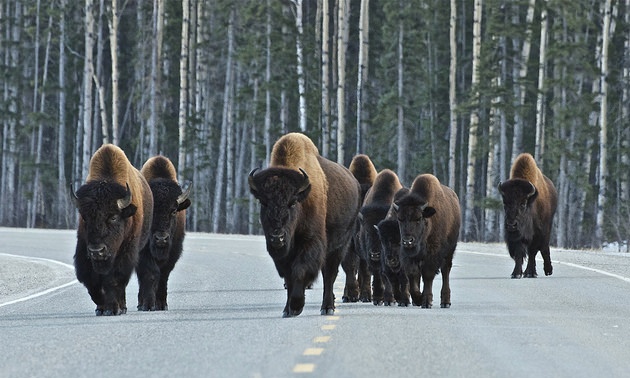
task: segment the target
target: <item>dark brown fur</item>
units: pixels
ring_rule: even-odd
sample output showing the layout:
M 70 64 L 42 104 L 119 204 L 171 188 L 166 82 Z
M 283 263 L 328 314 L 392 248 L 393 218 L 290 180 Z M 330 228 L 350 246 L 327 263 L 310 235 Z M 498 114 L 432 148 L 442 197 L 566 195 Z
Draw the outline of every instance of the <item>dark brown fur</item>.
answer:
M 379 305 L 383 304 L 390 305 L 395 302 L 390 283 L 382 277 L 381 261 L 382 245 L 380 241 L 376 227 L 380 221 L 384 219 L 389 211 L 395 195 L 402 187 L 398 177 L 394 172 L 388 169 L 384 169 L 377 175 L 373 185 L 368 192 L 364 200 L 363 205 L 359 213 L 360 224 L 359 235 L 359 256 L 368 263 L 372 277 L 372 300 L 375 305 Z
M 553 220 L 557 206 L 558 196 L 554 185 L 539 169 L 534 159 L 530 154 L 524 153 L 516 158 L 511 169 L 510 179 L 498 185 L 503 200 L 505 215 L 505 239 L 510 255 L 516 263 L 511 278 L 532 277 L 537 277 L 535 257 L 539 250 L 543 258 L 545 275 L 550 275 L 554 272 L 551 262 L 549 245 Z M 527 257 L 527 266 L 524 273 L 522 269 L 522 264 Z
M 344 291 L 342 298 L 342 302 L 356 302 L 360 300 L 364 302 L 369 302 L 372 300 L 370 282 L 371 277 L 367 260 L 360 257 L 358 243 L 358 224 L 356 225 L 357 232 L 350 244 L 349 249 L 341 264 L 346 276 Z M 362 204 L 368 190 L 372 187 L 377 174 L 377 172 L 372 162 L 368 156 L 364 154 L 358 154 L 352 160 L 349 169 L 360 184 L 361 188 L 361 202 Z
M 334 314 L 334 302 L 333 285 L 341 262 L 354 232 L 355 221 L 359 206 L 360 192 L 359 184 L 350 171 L 344 167 L 320 156 L 318 150 L 309 138 L 300 133 L 290 133 L 280 138 L 273 147 L 270 167 L 261 171 L 251 173 L 249 179 L 250 191 L 261 203 L 261 220 L 267 244 L 267 249 L 274 262 L 279 275 L 284 278 L 287 291 L 287 300 L 282 317 L 297 316 L 302 312 L 305 300 L 305 288 L 315 280 L 321 269 L 324 285 L 321 315 Z
M 147 160 L 141 170 L 151 189 L 154 200 L 153 219 L 149 241 L 140 252 L 139 262 L 136 269 L 139 284 L 138 303 L 138 310 L 144 311 L 167 310 L 167 283 L 170 274 L 182 253 L 186 221 L 186 210 L 192 202 L 188 199 L 189 190 L 183 191 L 177 180 L 176 169 L 170 160 L 163 156 L 156 156 Z
M 127 312 L 125 289 L 138 260 L 139 250 L 147 243 L 153 212 L 153 198 L 147 182 L 137 169 L 133 167 L 121 149 L 111 144 L 106 144 L 97 150 L 91 159 L 87 181 L 73 196 L 80 215 L 74 259 L 77 279 L 85 285 L 96 306 L 96 315 L 117 315 Z M 131 203 L 121 209 L 117 202 L 125 198 L 127 184 L 131 195 Z
M 408 194 L 396 201 L 396 214 L 399 224 L 401 235 L 401 256 L 410 281 L 410 287 L 413 304 L 428 308 L 432 306 L 433 295 L 432 290 L 433 281 L 436 274 L 441 271 L 442 275 L 441 307 L 446 308 L 451 306 L 449 277 L 453 258 L 458 239 L 461 222 L 461 213 L 458 198 L 454 191 L 446 186 L 442 185 L 436 177 L 430 174 L 423 174 L 416 177 Z M 422 293 L 419 290 L 420 275 L 423 283 Z

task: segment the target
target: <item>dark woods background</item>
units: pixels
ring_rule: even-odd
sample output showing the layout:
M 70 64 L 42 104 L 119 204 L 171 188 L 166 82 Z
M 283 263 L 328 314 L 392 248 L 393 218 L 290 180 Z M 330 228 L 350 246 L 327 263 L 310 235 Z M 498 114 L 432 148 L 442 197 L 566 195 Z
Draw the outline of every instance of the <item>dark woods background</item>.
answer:
M 630 229 L 629 188 L 630 0 L 392 0 L 204 0 L 0 0 L 0 163 L 0 226 L 74 228 L 78 217 L 69 199 L 69 186 L 84 183 L 89 157 L 105 141 L 120 145 L 138 169 L 152 154 L 163 153 L 177 165 L 181 183 L 193 181 L 193 205 L 189 211 L 188 230 L 233 233 L 259 233 L 257 206 L 248 192 L 247 175 L 252 167 L 265 166 L 272 143 L 286 131 L 303 131 L 311 137 L 324 155 L 347 166 L 355 153 L 368 153 L 378 169 L 392 168 L 407 187 L 418 173 L 431 172 L 458 193 L 464 212 L 464 240 L 501 241 L 502 206 L 495 186 L 507 178 L 513 157 L 524 150 L 535 155 L 544 172 L 555 182 L 561 196 L 552 243 L 562 247 L 599 247 L 605 242 L 624 242 Z

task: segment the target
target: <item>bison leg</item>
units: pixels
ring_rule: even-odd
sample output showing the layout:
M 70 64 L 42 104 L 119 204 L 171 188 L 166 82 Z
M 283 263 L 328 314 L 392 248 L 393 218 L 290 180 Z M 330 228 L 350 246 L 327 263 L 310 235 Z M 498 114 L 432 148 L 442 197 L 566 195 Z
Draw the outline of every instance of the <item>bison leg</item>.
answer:
M 287 302 L 283 311 L 283 318 L 294 317 L 299 315 L 302 313 L 305 301 L 305 287 L 304 283 L 296 282 L 290 278 L 285 280 L 287 287 Z
M 371 276 L 368 265 L 366 260 L 360 258 L 359 263 L 358 280 L 360 291 L 360 296 L 359 300 L 364 303 L 372 302 Z
M 136 269 L 139 284 L 138 301 L 137 309 L 140 311 L 151 311 L 156 309 L 156 294 L 160 272 L 158 265 L 153 258 L 142 255 L 140 261 Z
M 509 243 L 508 248 L 511 256 L 514 260 L 515 264 L 513 271 L 510 278 L 517 279 L 522 278 L 523 274 L 522 266 L 526 255 L 526 248 L 523 243 L 517 242 L 519 243 Z
M 451 308 L 451 301 L 450 278 L 450 273 L 452 266 L 452 253 L 449 258 L 445 261 L 441 269 L 442 277 L 441 301 L 440 308 Z
M 433 269 L 423 268 L 422 276 L 423 284 L 422 294 L 420 303 L 422 308 L 432 308 L 433 296 L 432 287 L 435 274 L 435 270 Z
M 343 259 L 341 264 L 346 276 L 344 292 L 342 299 L 343 303 L 352 302 L 357 302 L 359 299 L 359 284 L 357 280 L 358 267 L 359 263 L 359 259 L 358 255 L 354 251 L 354 244 L 353 242 L 351 248 Z
M 323 299 L 320 313 L 323 315 L 334 315 L 335 310 L 335 306 L 334 302 L 335 298 L 333 288 L 338 273 L 338 269 L 343 255 L 343 247 L 338 250 L 327 254 L 324 266 L 322 270 L 322 274 L 324 286 Z
M 161 274 L 156 294 L 155 311 L 164 311 L 168 310 L 167 299 L 167 284 L 170 272 L 164 272 L 164 270 Z
M 380 269 L 373 269 L 372 294 L 373 305 L 382 305 L 384 300 L 384 285 Z
M 528 252 L 528 259 L 526 268 L 523 276 L 526 278 L 536 278 L 537 276 L 536 265 L 535 259 L 537 252 L 537 250 L 531 250 L 531 248 Z
M 549 243 L 547 242 L 545 247 L 541 250 L 541 254 L 543 258 L 544 264 L 544 271 L 546 276 L 548 276 L 552 275 L 553 271 L 552 262 L 551 264 L 550 254 Z
M 384 288 L 385 288 L 384 293 L 384 299 L 383 304 L 387 306 L 392 306 L 396 301 L 394 293 L 393 286 L 390 280 L 389 280 L 385 277 L 383 277 L 382 282 L 383 280 Z

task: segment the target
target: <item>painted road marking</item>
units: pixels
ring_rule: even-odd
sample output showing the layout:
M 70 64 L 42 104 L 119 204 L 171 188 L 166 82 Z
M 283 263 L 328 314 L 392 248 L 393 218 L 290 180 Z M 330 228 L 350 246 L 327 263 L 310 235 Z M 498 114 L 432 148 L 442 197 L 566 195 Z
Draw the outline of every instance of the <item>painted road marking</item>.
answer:
M 303 355 L 308 356 L 318 356 L 322 354 L 324 350 L 323 348 L 308 348 L 304 351 Z
M 332 336 L 317 336 L 319 337 L 315 337 L 313 341 L 315 343 L 326 343 L 330 341 L 331 337 Z
M 335 329 L 336 325 L 334 324 L 327 324 L 329 325 L 324 325 L 320 328 L 323 330 L 331 330 Z
M 297 364 L 293 369 L 293 373 L 312 373 L 315 369 L 315 364 L 309 363 L 305 364 Z

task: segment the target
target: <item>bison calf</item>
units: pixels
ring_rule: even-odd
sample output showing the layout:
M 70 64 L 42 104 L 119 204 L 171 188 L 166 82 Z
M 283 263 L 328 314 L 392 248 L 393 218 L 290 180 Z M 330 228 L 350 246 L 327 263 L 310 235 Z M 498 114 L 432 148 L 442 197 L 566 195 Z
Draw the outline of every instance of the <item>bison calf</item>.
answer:
M 556 189 L 551 180 L 540 171 L 534 159 L 530 154 L 525 153 L 518 156 L 512 166 L 509 180 L 499 184 L 498 188 L 503 200 L 505 216 L 505 231 L 504 236 L 510 256 L 514 259 L 515 265 L 511 278 L 521 278 L 523 274 L 522 267 L 524 260 L 527 256 L 527 266 L 523 275 L 529 278 L 537 277 L 535 258 L 539 250 L 543 256 L 545 276 L 551 275 L 553 271 L 550 256 L 550 249 L 549 245 L 553 218 L 557 207 L 558 195 Z
M 97 150 L 90 161 L 87 181 L 76 192 L 72 191 L 73 200 L 80 214 L 77 236 L 77 243 L 74 257 L 75 269 L 78 281 L 84 284 L 96 306 L 96 315 L 118 315 L 127 312 L 125 289 L 138 260 L 139 250 L 147 243 L 153 212 L 153 199 L 150 188 L 141 173 L 131 165 L 123 151 L 114 145 L 106 144 Z
M 138 303 L 137 310 L 144 311 L 167 310 L 167 284 L 170 274 L 181 255 L 185 232 L 186 210 L 192 202 L 189 200 L 190 186 L 184 192 L 177 181 L 175 167 L 169 159 L 163 156 L 149 158 L 141 170 L 151 189 L 154 201 L 153 216 L 149 241 L 140 252 L 139 261 L 136 270 L 139 284 Z

